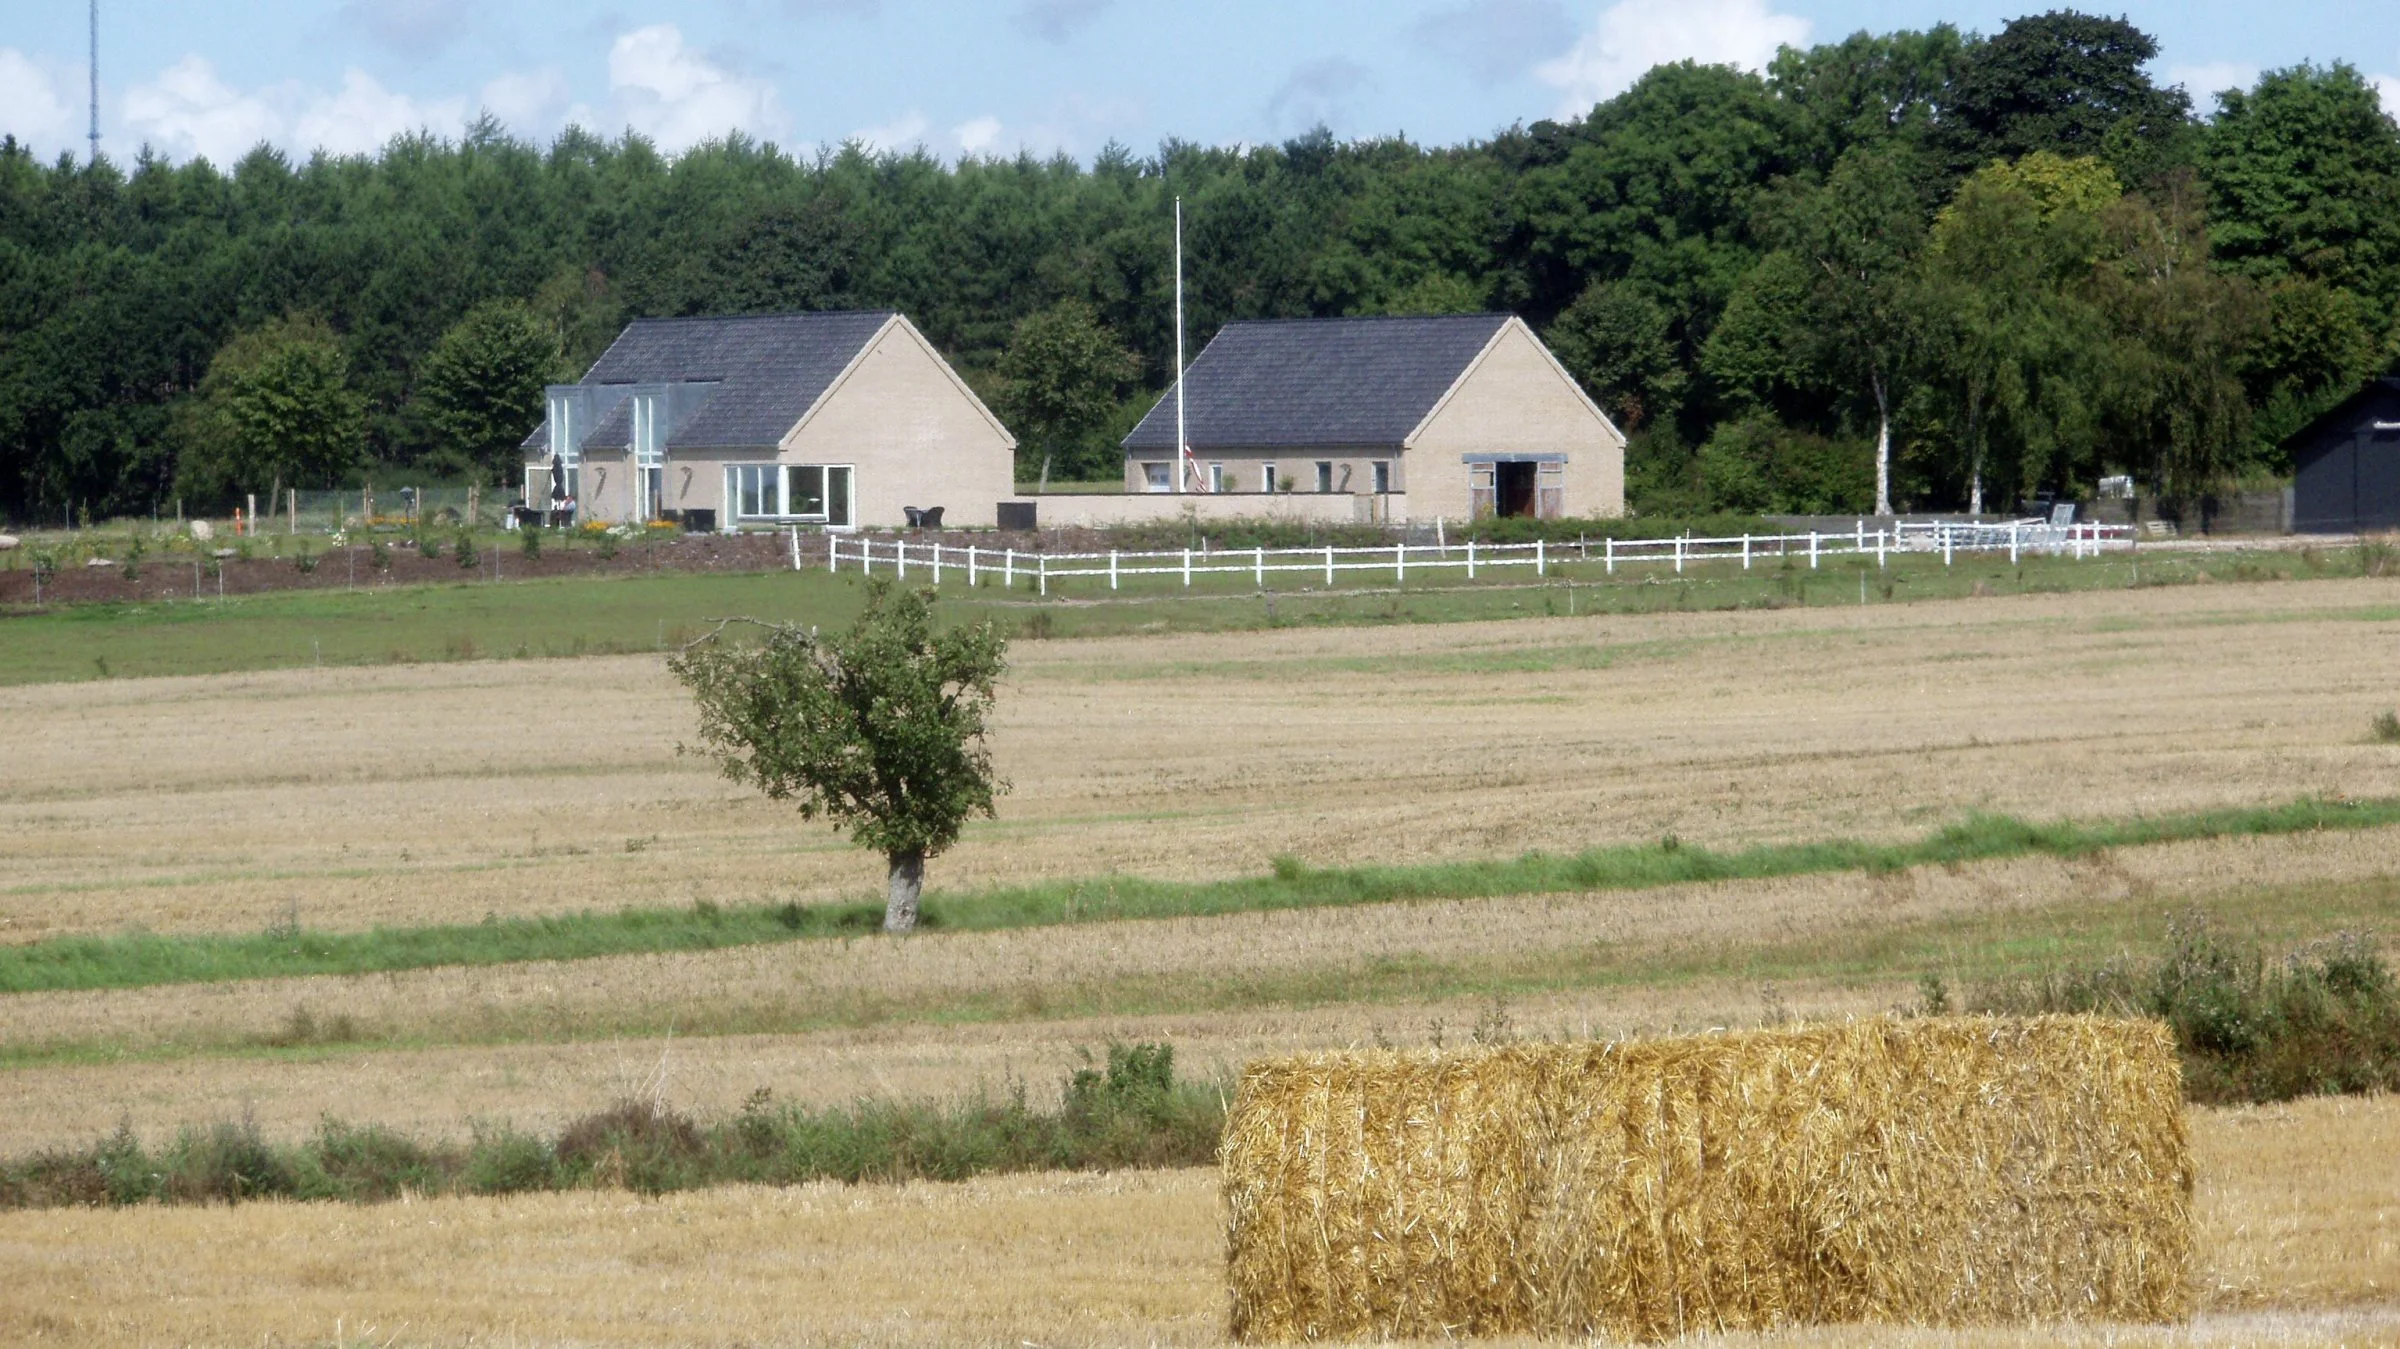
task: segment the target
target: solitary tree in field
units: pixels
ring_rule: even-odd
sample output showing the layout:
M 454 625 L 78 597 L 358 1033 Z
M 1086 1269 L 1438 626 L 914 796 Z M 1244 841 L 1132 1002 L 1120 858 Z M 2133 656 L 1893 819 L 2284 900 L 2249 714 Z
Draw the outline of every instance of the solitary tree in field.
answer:
M 757 786 L 773 799 L 796 799 L 803 819 L 827 818 L 861 844 L 883 852 L 889 865 L 885 931 L 903 934 L 915 928 L 925 860 L 950 847 L 971 815 L 993 816 L 995 795 L 1006 787 L 995 778 L 985 740 L 986 720 L 1005 661 L 1005 640 L 989 622 L 940 633 L 933 628 L 931 591 L 900 589 L 872 581 L 865 610 L 847 633 L 827 639 L 797 627 L 769 624 L 764 643 L 740 646 L 713 636 L 685 650 L 669 667 L 693 691 L 700 713 L 700 736 L 730 778 Z

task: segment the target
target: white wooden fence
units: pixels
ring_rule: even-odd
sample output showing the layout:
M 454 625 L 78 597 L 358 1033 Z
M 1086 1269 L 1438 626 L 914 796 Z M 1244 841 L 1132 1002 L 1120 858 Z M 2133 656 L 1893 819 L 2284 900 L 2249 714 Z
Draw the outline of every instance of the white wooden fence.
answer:
M 1739 562 L 1745 571 L 1760 562 L 1806 557 L 1812 570 L 1829 557 L 1872 555 L 1880 568 L 1895 554 L 1940 554 L 1946 566 L 1960 553 L 2006 553 L 2013 564 L 2028 552 L 2081 558 L 2133 544 L 2132 530 L 2124 526 L 2085 524 L 2060 526 L 2032 519 L 1993 523 L 1897 522 L 1889 529 L 1745 536 L 1543 541 L 1521 544 L 1393 544 L 1384 546 L 1051 553 L 982 546 L 824 534 L 822 552 L 791 531 L 793 569 L 805 567 L 804 552 L 818 553 L 828 571 L 886 572 L 904 580 L 913 574 L 937 586 L 948 577 L 973 586 L 992 578 L 1010 588 L 1027 579 L 1045 596 L 1052 581 L 1106 578 L 1112 591 L 1133 577 L 1173 577 L 1189 588 L 1195 577 L 1246 576 L 1263 590 L 1270 575 L 1295 574 L 1321 578 L 1329 588 L 1342 573 L 1387 573 L 1399 584 L 1412 573 L 1454 572 L 1472 580 L 1487 571 L 1521 568 L 1543 577 L 1565 562 L 1598 563 L 1612 576 L 1620 567 L 1671 566 L 1677 574 L 1699 562 Z

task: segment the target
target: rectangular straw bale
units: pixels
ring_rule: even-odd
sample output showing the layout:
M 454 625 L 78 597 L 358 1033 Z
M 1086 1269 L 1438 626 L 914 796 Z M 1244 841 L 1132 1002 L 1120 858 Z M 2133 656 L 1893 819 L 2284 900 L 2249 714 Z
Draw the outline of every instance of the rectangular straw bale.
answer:
M 2192 1178 L 2177 1056 L 2159 1023 L 2051 1017 L 1869 1020 L 1831 1026 L 1605 1044 L 1523 1044 L 1484 1051 L 1331 1053 L 1254 1065 L 1246 1072 L 1222 1148 L 1234 1334 L 1245 1341 L 1527 1333 L 1655 1339 L 1688 1332 L 1863 1321 L 1965 1326 L 2033 1319 L 2173 1320 L 2188 1315 Z

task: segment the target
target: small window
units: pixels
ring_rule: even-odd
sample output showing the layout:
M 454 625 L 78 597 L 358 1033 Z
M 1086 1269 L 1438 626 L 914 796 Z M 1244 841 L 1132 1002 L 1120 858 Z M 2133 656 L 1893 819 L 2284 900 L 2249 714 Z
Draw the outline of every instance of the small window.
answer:
M 1226 491 L 1226 479 L 1225 464 L 1216 462 L 1212 462 L 1209 467 L 1209 488 L 1212 493 L 1222 493 Z
M 825 522 L 829 528 L 848 528 L 853 525 L 854 469 L 850 466 L 830 466 L 825 469 Z
M 1390 493 L 1390 465 L 1388 461 L 1375 461 L 1372 465 L 1372 489 L 1375 494 L 1381 495 Z
M 1271 494 L 1277 490 L 1277 465 L 1270 462 L 1262 465 L 1261 492 Z
M 1320 493 L 1329 493 L 1333 491 L 1333 463 L 1329 461 L 1317 461 L 1315 465 L 1316 491 Z
M 1170 467 L 1166 462 L 1145 461 L 1143 465 L 1147 492 L 1162 493 L 1172 490 Z

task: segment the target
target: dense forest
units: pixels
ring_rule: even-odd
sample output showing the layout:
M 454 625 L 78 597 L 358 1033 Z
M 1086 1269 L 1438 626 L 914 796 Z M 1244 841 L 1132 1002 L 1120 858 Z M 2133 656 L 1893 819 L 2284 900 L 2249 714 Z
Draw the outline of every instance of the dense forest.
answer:
M 1169 141 L 1147 159 L 1113 145 L 1087 166 L 1064 157 L 962 160 L 846 149 L 806 160 L 736 137 L 670 159 L 642 140 L 568 131 L 543 150 L 486 121 L 457 138 L 403 137 L 372 158 L 290 158 L 263 146 L 234 165 L 43 161 L 0 141 L 0 517 L 51 521 L 207 505 L 281 485 L 502 477 L 550 379 L 573 378 L 630 316 L 866 307 L 904 310 L 960 367 L 1025 440 L 1024 476 L 1111 477 L 1114 443 L 1172 377 L 1170 200 L 1185 200 L 1192 344 L 1239 317 L 1506 309 L 1524 315 L 1629 434 L 1630 497 L 1639 512 L 1823 509 L 2009 507 L 2123 473 L 2169 503 L 2276 476 L 2286 434 L 2400 356 L 2400 130 L 2355 69 L 2301 65 L 2195 104 L 2145 73 L 2156 43 L 2126 22 L 2063 12 L 2018 19 L 1987 38 L 1940 27 L 1785 50 L 1766 73 L 1665 65 L 1579 119 L 1519 126 L 1461 148 L 1311 135 L 1280 145 L 1223 149 Z

